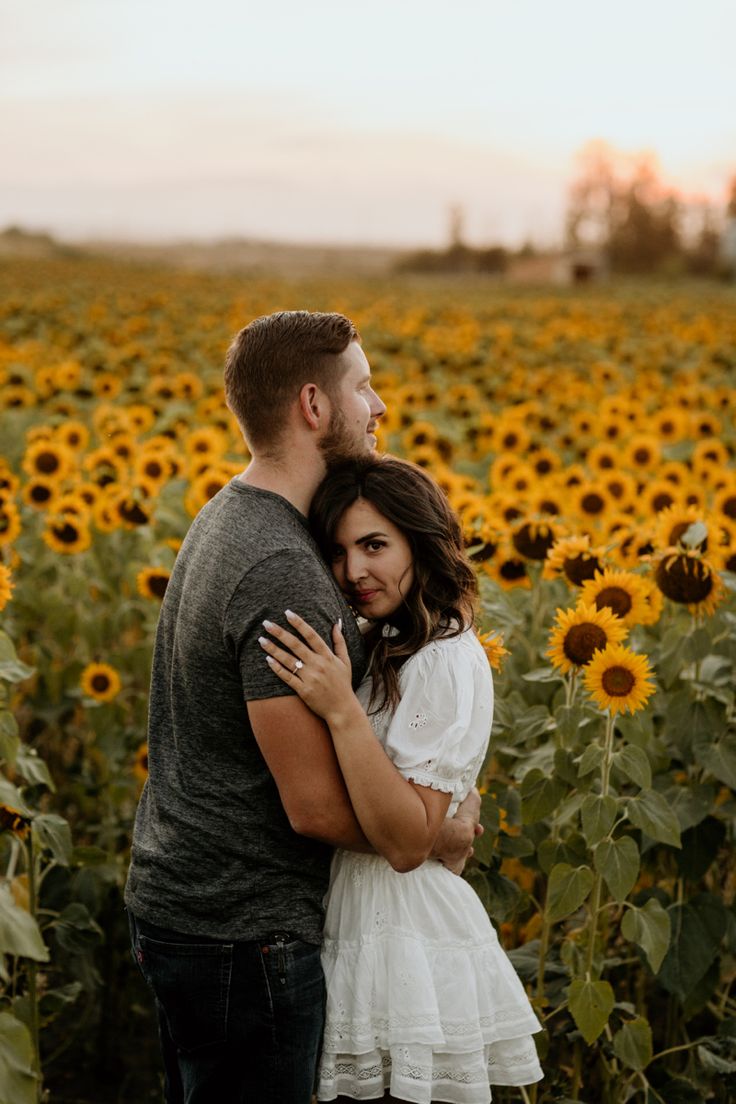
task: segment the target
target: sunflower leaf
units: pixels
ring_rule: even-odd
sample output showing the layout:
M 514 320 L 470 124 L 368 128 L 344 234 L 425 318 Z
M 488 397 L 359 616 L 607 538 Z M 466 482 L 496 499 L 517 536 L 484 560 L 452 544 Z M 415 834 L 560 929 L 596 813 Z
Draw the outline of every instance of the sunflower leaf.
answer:
M 601 795 L 589 794 L 584 797 L 581 809 L 581 817 L 583 834 L 589 846 L 593 847 L 609 833 L 615 821 L 618 805 L 616 799 L 609 795 Z
M 522 823 L 531 825 L 547 816 L 557 808 L 567 791 L 567 786 L 565 782 L 555 777 L 548 777 L 540 768 L 534 768 L 526 773 L 521 784 L 522 808 Z
M 629 1068 L 638 1071 L 646 1068 L 653 1056 L 652 1035 L 650 1024 L 644 1017 L 640 1016 L 626 1023 L 613 1037 L 613 1048 L 616 1055 L 623 1064 Z
M 37 1077 L 33 1070 L 33 1048 L 30 1034 L 26 1025 L 6 1010 L 0 1013 L 0 1099 L 18 1104 L 36 1104 L 39 1090 Z
M 626 939 L 640 946 L 644 952 L 653 972 L 657 975 L 669 946 L 671 931 L 671 923 L 669 915 L 656 898 L 651 898 L 640 908 L 632 906 L 626 911 L 621 924 L 621 931 Z
M 652 782 L 652 776 L 650 763 L 645 751 L 637 745 L 629 744 L 614 754 L 613 759 L 615 767 L 642 789 L 650 789 Z
M 712 774 L 718 781 L 726 783 L 730 788 L 736 790 L 736 735 L 730 733 L 713 743 L 698 742 L 694 748 L 695 757 L 698 763 Z
M 553 923 L 563 919 L 578 909 L 588 897 L 595 880 L 593 872 L 585 864 L 575 868 L 564 862 L 553 867 L 549 878 L 547 894 L 547 918 Z
M 645 832 L 653 839 L 680 848 L 680 829 L 678 819 L 661 794 L 652 790 L 642 792 L 634 798 L 628 798 L 627 811 L 629 819 L 634 826 Z
M 625 900 L 635 883 L 639 873 L 640 863 L 639 850 L 634 840 L 627 835 L 615 840 L 602 840 L 595 849 L 594 864 L 597 872 L 602 875 L 614 900 L 621 902 Z
M 588 774 L 597 768 L 602 761 L 604 753 L 603 749 L 597 744 L 590 744 L 585 750 L 580 758 L 578 766 L 578 776 L 581 778 Z
M 607 981 L 574 979 L 569 988 L 569 1007 L 576 1024 L 586 1042 L 590 1045 L 596 1040 L 603 1030 L 615 1005 L 615 997 L 612 987 Z

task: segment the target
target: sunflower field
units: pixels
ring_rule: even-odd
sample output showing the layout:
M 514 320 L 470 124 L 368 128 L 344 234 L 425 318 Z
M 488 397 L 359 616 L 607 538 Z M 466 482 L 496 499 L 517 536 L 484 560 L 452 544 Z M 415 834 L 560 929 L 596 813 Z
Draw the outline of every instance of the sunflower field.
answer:
M 133 816 L 146 773 L 146 712 L 150 657 L 158 611 L 181 540 L 198 509 L 248 463 L 246 448 L 222 398 L 222 365 L 232 335 L 254 316 L 288 307 L 343 311 L 357 323 L 386 413 L 378 446 L 412 460 L 434 474 L 459 514 L 480 585 L 479 631 L 495 674 L 496 708 L 489 756 L 480 781 L 485 829 L 466 874 L 484 902 L 545 1027 L 537 1038 L 546 1080 L 528 1090 L 494 1089 L 497 1101 L 678 1104 L 736 1099 L 736 797 L 736 294 L 723 286 L 615 286 L 574 291 L 515 290 L 491 283 L 391 280 L 287 283 L 260 276 L 204 275 L 78 259 L 0 265 L 0 1101 L 14 1104 L 46 1100 L 98 1103 L 160 1099 L 156 1029 L 145 989 L 130 958 L 122 899 Z

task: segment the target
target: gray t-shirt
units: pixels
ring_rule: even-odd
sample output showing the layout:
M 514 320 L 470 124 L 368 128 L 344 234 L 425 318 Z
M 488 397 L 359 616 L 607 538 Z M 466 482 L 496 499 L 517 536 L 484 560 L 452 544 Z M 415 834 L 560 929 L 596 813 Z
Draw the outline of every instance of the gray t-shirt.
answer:
M 186 933 L 246 941 L 283 929 L 315 942 L 321 938 L 323 896 L 328 885 L 331 847 L 293 832 L 249 722 L 246 702 L 294 693 L 270 669 L 257 640 L 265 618 L 289 628 L 283 612 L 289 608 L 302 615 L 330 643 L 333 624 L 342 617 L 356 687 L 365 671 L 364 647 L 356 623 L 309 533 L 304 516 L 282 496 L 248 486 L 235 477 L 199 512 L 182 545 L 164 597 L 154 647 L 149 712 L 149 775 L 137 810 L 125 902 L 143 920 Z

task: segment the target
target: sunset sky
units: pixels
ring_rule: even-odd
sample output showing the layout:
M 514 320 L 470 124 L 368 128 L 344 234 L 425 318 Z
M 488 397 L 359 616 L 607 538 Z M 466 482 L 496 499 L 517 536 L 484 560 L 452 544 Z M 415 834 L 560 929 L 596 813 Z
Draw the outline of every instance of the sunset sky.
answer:
M 247 0 L 0 0 L 0 228 L 13 223 L 71 238 L 96 236 L 153 239 L 236 235 L 281 241 L 440 245 L 446 238 L 450 204 L 463 205 L 469 241 L 558 241 L 575 155 L 589 139 L 600 138 L 625 151 L 655 150 L 664 177 L 685 194 L 722 202 L 736 166 L 736 5 L 730 0 L 585 0 L 396 0 L 251 3 Z

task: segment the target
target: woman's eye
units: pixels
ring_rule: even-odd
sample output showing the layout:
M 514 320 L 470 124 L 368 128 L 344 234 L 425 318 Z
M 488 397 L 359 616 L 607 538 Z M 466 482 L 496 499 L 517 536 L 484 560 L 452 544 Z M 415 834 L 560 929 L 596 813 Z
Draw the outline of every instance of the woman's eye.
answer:
M 367 546 L 370 551 L 379 551 L 385 547 L 385 542 L 376 540 L 369 542 Z
M 330 558 L 333 563 L 340 559 L 344 554 L 344 550 L 340 547 L 334 547 L 331 552 Z

